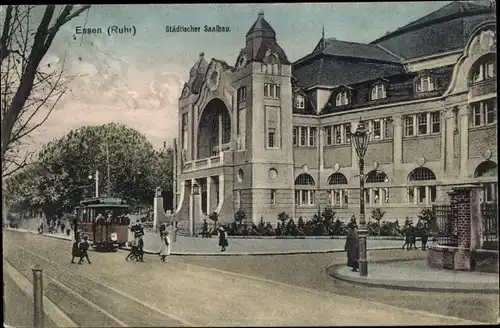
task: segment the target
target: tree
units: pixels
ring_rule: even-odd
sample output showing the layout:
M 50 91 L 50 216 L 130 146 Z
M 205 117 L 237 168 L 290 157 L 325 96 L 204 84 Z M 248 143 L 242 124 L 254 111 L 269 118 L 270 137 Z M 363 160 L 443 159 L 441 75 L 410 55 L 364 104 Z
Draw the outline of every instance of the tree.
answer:
M 74 9 L 75 5 L 65 5 L 58 16 L 54 16 L 56 5 L 47 5 L 40 21 L 34 21 L 40 6 L 26 5 L 8 5 L 5 9 L 5 13 L 0 40 L 1 86 L 1 128 L 2 176 L 6 177 L 29 163 L 31 153 L 22 155 L 19 148 L 25 138 L 46 121 L 56 104 L 65 92 L 69 80 L 62 79 L 62 69 L 56 69 L 48 67 L 40 67 L 40 63 L 51 46 L 54 39 L 61 27 L 90 8 L 89 4 Z
M 214 211 L 215 212 L 210 213 L 209 215 L 209 219 L 213 221 L 214 223 L 214 231 L 217 231 L 217 223 L 219 215 L 218 213 Z
M 371 216 L 375 221 L 376 219 L 377 225 L 378 234 L 380 237 L 380 223 L 383 218 L 385 214 L 385 211 L 383 211 L 379 208 L 376 208 L 372 210 Z
M 239 209 L 235 214 L 235 220 L 239 225 L 240 227 L 242 224 L 242 222 L 246 220 L 246 213 L 241 209 Z
M 278 215 L 277 220 L 281 222 L 281 227 L 284 228 L 285 222 L 289 221 L 290 217 L 289 216 L 286 212 L 282 212 Z
M 124 198 L 133 206 L 152 205 L 156 186 L 166 191 L 172 188 L 172 179 L 168 177 L 171 166 L 165 164 L 170 160 L 167 153 L 156 151 L 143 135 L 132 129 L 120 124 L 111 123 L 100 126 L 88 126 L 75 130 L 70 131 L 67 135 L 44 146 L 38 155 L 38 163 L 29 167 L 12 177 L 15 187 L 11 187 L 11 191 L 15 191 L 13 198 L 30 199 L 31 206 L 41 208 L 48 216 L 72 210 L 82 198 L 94 196 L 94 180 L 88 179 L 97 169 L 100 173 L 100 195 L 106 194 L 110 196 Z M 109 185 L 107 179 L 107 154 L 109 154 Z

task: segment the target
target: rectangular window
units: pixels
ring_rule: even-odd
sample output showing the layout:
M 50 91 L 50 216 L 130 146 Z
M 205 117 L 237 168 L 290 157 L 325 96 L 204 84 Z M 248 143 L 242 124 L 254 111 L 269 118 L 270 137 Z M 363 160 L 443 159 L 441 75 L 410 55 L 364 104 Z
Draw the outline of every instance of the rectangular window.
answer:
M 302 96 L 297 96 L 296 99 L 296 107 L 299 109 L 304 109 L 305 107 L 305 98 Z
M 440 133 L 440 112 L 432 112 L 431 114 L 430 112 L 431 120 L 431 133 Z
M 246 91 L 246 87 L 244 86 L 240 88 L 239 88 L 237 92 L 237 101 L 238 103 L 246 101 L 247 94 Z
M 335 143 L 337 144 L 341 144 L 342 142 L 341 126 L 339 125 L 334 125 L 334 131 Z
M 333 195 L 334 199 L 333 204 L 339 206 L 341 205 L 341 190 L 333 190 Z
M 280 85 L 276 84 L 272 84 L 266 83 L 264 85 L 264 97 L 269 98 L 280 98 Z
M 274 190 L 271 190 L 270 196 L 271 204 L 274 205 L 276 204 L 276 190 L 272 189 Z
M 316 132 L 317 128 L 313 127 L 310 127 L 309 130 L 309 146 L 315 146 L 316 144 Z
M 187 150 L 188 148 L 188 115 L 189 114 L 185 113 L 183 114 L 182 115 L 182 132 L 183 130 L 182 139 L 182 148 L 183 150 Z
M 473 122 L 474 126 L 480 126 L 481 124 L 481 103 L 478 102 L 478 103 L 473 104 Z
M 300 190 L 296 190 L 295 193 L 295 204 L 298 205 L 302 202 L 300 202 L 301 196 L 301 192 Z
M 413 116 L 405 116 L 404 120 L 405 124 L 405 136 L 413 136 L 414 134 L 414 123 Z
M 275 142 L 275 129 L 271 129 L 271 127 L 268 132 L 268 147 L 276 147 Z
M 392 139 L 393 137 L 393 121 L 391 118 L 387 118 L 386 120 L 385 118 L 384 134 L 384 138 L 387 139 Z
M 350 123 L 346 123 L 344 126 L 344 132 L 345 138 L 344 136 L 345 143 L 350 143 L 351 141 L 350 137 L 351 131 L 351 125 Z
M 485 118 L 486 124 L 490 124 L 495 122 L 495 111 L 494 104 L 493 100 L 488 100 L 484 102 L 485 112 Z
M 419 114 L 417 115 L 418 133 L 420 135 L 424 135 L 428 133 L 427 125 L 428 127 L 427 118 L 427 113 L 423 113 L 425 114 Z
M 299 134 L 298 133 L 299 131 L 298 127 L 293 127 L 293 145 L 296 146 L 298 145 Z
M 380 120 L 374 120 L 372 121 L 373 137 L 375 139 L 380 139 L 381 137 L 381 124 Z
M 332 127 L 330 126 L 325 128 L 327 137 L 327 145 L 331 145 L 332 143 Z
M 307 132 L 307 128 L 305 127 L 300 127 L 300 146 L 306 146 Z
M 425 203 L 427 198 L 426 189 L 426 187 L 424 186 L 419 186 L 418 188 L 417 186 L 418 202 L 419 203 Z

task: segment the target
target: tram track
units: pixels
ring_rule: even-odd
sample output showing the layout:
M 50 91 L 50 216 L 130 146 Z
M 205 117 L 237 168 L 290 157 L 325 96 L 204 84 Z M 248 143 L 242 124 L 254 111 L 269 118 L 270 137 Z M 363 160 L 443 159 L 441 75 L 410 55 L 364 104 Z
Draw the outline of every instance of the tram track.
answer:
M 32 283 L 31 269 L 35 263 L 44 268 L 44 295 L 59 306 L 64 313 L 80 326 L 93 327 L 113 327 L 120 326 L 124 327 L 141 326 L 195 326 L 192 323 L 164 312 L 121 290 L 107 285 L 83 274 L 75 271 L 39 254 L 34 253 L 23 246 L 15 245 L 16 256 L 5 255 L 5 259 L 18 270 Z

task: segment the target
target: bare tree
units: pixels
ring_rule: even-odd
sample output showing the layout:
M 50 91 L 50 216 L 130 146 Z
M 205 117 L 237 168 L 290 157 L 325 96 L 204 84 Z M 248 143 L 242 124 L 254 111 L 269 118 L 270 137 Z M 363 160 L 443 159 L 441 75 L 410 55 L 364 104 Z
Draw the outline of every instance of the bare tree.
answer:
M 56 35 L 62 26 L 89 9 L 90 5 L 77 6 L 71 5 L 62 6 L 60 13 L 54 16 L 56 5 L 47 5 L 39 22 L 34 24 L 34 16 L 41 6 L 25 5 L 8 5 L 4 10 L 2 32 L 0 40 L 1 85 L 1 128 L 2 174 L 3 178 L 12 174 L 29 163 L 30 153 L 21 151 L 20 147 L 26 138 L 46 121 L 57 103 L 67 89 L 67 85 L 71 79 L 63 77 L 63 68 L 51 69 L 49 64 L 41 69 L 40 64 L 50 47 Z

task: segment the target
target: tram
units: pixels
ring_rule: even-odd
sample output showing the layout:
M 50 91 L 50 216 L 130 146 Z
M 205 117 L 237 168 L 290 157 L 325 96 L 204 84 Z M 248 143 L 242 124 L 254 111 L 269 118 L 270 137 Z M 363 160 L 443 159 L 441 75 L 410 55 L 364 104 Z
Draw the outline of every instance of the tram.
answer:
M 129 206 L 126 201 L 120 198 L 99 197 L 97 198 L 89 198 L 82 201 L 76 209 L 77 214 L 76 221 L 78 229 L 85 235 L 87 235 L 91 246 L 97 250 L 108 251 L 117 251 L 119 247 L 125 246 L 128 239 L 128 227 L 130 223 L 129 215 Z

